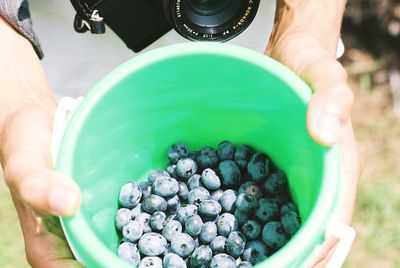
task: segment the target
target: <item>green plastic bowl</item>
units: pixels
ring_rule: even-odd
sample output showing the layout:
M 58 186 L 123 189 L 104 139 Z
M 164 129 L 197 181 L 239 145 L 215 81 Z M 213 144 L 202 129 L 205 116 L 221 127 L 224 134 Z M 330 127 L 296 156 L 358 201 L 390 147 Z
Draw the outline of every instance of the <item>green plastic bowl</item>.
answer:
M 62 218 L 61 221 L 70 246 L 78 260 L 88 267 L 131 267 L 116 256 L 119 237 L 114 225 L 114 217 L 118 207 L 118 195 L 121 186 L 128 181 L 146 180 L 149 171 L 156 168 L 165 168 L 167 164 L 166 151 L 169 146 L 178 141 L 186 142 L 192 150 L 206 145 L 215 146 L 222 140 L 229 140 L 236 144 L 249 144 L 259 150 L 267 153 L 288 176 L 291 194 L 298 206 L 303 225 L 296 235 L 279 251 L 256 267 L 301 267 L 316 246 L 322 242 L 328 221 L 336 209 L 340 183 L 340 164 L 337 150 L 326 148 L 316 144 L 307 133 L 306 124 L 307 104 L 311 96 L 311 90 L 302 80 L 281 64 L 259 53 L 246 49 L 225 44 L 207 43 L 186 43 L 166 47 L 142 54 L 123 64 L 98 82 L 75 111 L 65 130 L 56 162 L 56 169 L 72 177 L 80 187 L 83 195 L 81 208 L 75 216 Z

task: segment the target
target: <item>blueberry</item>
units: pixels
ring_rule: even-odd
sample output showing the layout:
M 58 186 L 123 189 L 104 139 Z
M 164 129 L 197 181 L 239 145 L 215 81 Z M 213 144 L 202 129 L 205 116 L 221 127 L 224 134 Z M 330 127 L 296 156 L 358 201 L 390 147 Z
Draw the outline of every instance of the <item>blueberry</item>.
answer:
M 219 202 L 221 205 L 224 211 L 229 212 L 233 212 L 235 208 L 235 204 L 237 196 L 237 195 L 234 190 L 229 189 L 225 191 L 224 191 L 222 195 L 219 200 Z
M 192 267 L 199 267 L 206 268 L 211 260 L 213 255 L 210 247 L 205 245 L 201 245 L 195 249 L 190 259 L 191 268 Z
M 186 202 L 188 198 L 189 191 L 187 186 L 185 182 L 180 181 L 179 183 L 178 181 L 179 187 L 178 196 L 181 200 Z
M 166 179 L 171 177 L 169 173 L 167 171 L 163 170 L 154 170 L 152 171 L 151 171 L 148 177 L 148 181 L 151 183 L 154 183 L 155 180 L 162 178 Z
M 227 141 L 222 141 L 218 146 L 218 154 L 221 161 L 226 160 L 233 160 L 234 158 L 235 152 L 235 148 L 233 144 L 231 142 Z
M 253 220 L 247 220 L 243 223 L 242 227 L 243 233 L 247 239 L 252 240 L 254 240 L 260 236 L 261 232 L 261 226 L 257 221 Z
M 281 221 L 283 227 L 287 233 L 291 236 L 293 236 L 297 231 L 300 227 L 300 218 L 297 212 L 295 211 L 290 211 L 288 212 L 282 216 Z
M 174 177 L 176 176 L 175 172 L 176 168 L 176 164 L 170 163 L 166 168 L 167 173 L 171 176 Z
M 130 242 L 134 243 L 138 241 L 142 235 L 143 233 L 143 227 L 139 222 L 135 221 L 130 221 L 128 224 L 123 227 L 122 231 L 123 237 L 127 239 Z
M 219 178 L 215 172 L 211 169 L 210 168 L 206 168 L 202 173 L 201 180 L 205 187 L 209 190 L 215 190 L 221 187 L 221 182 Z
M 281 193 L 287 190 L 287 178 L 285 174 L 282 170 L 277 170 L 270 174 L 264 184 L 264 188 L 267 194 L 274 195 L 280 194 Z
M 262 233 L 262 238 L 265 244 L 270 248 L 274 250 L 276 250 L 282 247 L 289 240 L 289 236 L 285 231 L 281 223 L 277 221 L 272 221 L 264 225 L 264 227 Z
M 139 186 L 142 192 L 142 197 L 145 198 L 149 196 L 151 194 L 152 190 L 152 183 L 148 181 L 143 181 L 139 183 Z
M 150 216 L 151 218 L 150 214 L 149 214 L 145 212 L 141 212 L 135 219 L 135 221 L 141 224 L 143 228 L 143 233 L 146 233 L 151 232 L 151 228 L 149 224 Z
M 268 199 L 260 199 L 258 202 L 258 207 L 255 214 L 258 219 L 262 222 L 265 223 L 269 221 L 271 221 L 275 219 L 279 216 L 279 211 L 277 203 Z
M 215 255 L 216 254 L 225 252 L 226 248 L 226 244 L 227 238 L 223 236 L 218 236 L 211 242 L 210 247 Z
M 188 197 L 188 203 L 191 204 L 199 205 L 202 201 L 210 199 L 210 193 L 205 188 L 201 187 L 197 187 L 191 190 L 190 191 Z
M 241 185 L 238 191 L 240 195 L 240 193 L 246 193 L 251 195 L 258 199 L 261 199 L 264 195 L 263 191 L 259 185 L 256 182 L 252 181 L 247 181 Z
M 266 154 L 260 153 L 255 153 L 251 158 L 247 166 L 247 170 L 250 176 L 254 181 L 259 182 L 264 182 L 267 177 L 270 170 L 270 166 L 271 164 L 269 159 Z
M 288 202 L 284 204 L 280 207 L 280 213 L 282 216 L 290 211 L 296 211 L 297 213 L 297 208 L 295 204 L 291 202 Z
M 166 268 L 186 268 L 187 266 L 185 262 L 181 257 L 174 253 L 169 253 L 165 255 L 163 259 L 163 267 Z
M 162 231 L 162 235 L 169 241 L 172 241 L 174 238 L 175 240 L 176 235 L 180 234 L 182 231 L 182 226 L 180 222 L 176 220 L 169 220 L 171 221 L 167 221 L 165 226 Z
M 176 215 L 177 216 L 177 220 L 182 224 L 186 224 L 185 223 L 187 219 L 187 218 L 193 215 L 197 214 L 198 209 L 197 206 L 189 204 L 184 207 L 179 208 Z
M 234 161 L 230 160 L 225 160 L 221 162 L 220 162 L 218 167 L 222 178 L 222 183 L 227 186 L 232 186 L 240 184 L 241 176 L 240 170 Z
M 133 217 L 131 212 L 132 211 L 126 208 L 122 208 L 118 210 L 115 217 L 115 225 L 118 230 L 123 230 L 121 229 L 133 219 Z
M 152 256 L 154 257 L 147 257 L 143 258 L 138 267 L 139 268 L 163 268 L 162 262 L 161 258 Z
M 131 210 L 132 219 L 135 219 L 140 213 L 145 212 L 142 209 L 142 204 L 140 203 L 138 204 L 132 209 Z
M 185 159 L 180 159 L 177 163 L 176 169 L 176 173 L 180 178 L 187 179 L 189 178 L 197 172 L 197 165 L 195 161 L 190 158 L 183 158 Z
M 204 244 L 209 244 L 214 240 L 217 235 L 217 227 L 215 223 L 210 221 L 203 224 L 199 237 L 200 241 Z
M 211 260 L 209 267 L 210 268 L 236 268 L 236 263 L 235 259 L 227 254 L 223 253 L 222 253 L 215 255 Z
M 140 261 L 140 255 L 136 246 L 136 245 L 133 244 L 129 242 L 125 242 L 121 244 L 120 244 L 118 248 L 118 256 L 123 259 L 131 263 L 132 265 L 137 266 L 139 265 Z
M 142 193 L 140 187 L 135 183 L 131 183 L 131 182 L 123 185 L 121 188 L 119 196 L 119 201 L 122 207 L 129 208 L 133 208 L 139 203 L 142 196 Z
M 228 237 L 226 244 L 227 248 L 227 253 L 233 257 L 236 258 L 240 256 L 243 252 L 246 244 L 246 240 L 244 236 L 241 232 L 234 231 L 233 233 L 232 231 Z
M 211 193 L 211 197 L 210 197 L 212 200 L 219 201 L 220 197 L 223 195 L 224 191 L 220 189 L 217 190 Z
M 175 143 L 169 148 L 167 153 L 168 157 L 171 162 L 176 164 L 179 160 L 179 159 L 187 157 L 189 155 L 189 151 L 187 145 L 183 143 Z
M 235 162 L 237 163 L 240 169 L 246 169 L 248 163 L 250 159 L 254 152 L 254 150 L 248 145 L 242 145 L 238 147 L 235 152 L 234 157 Z
M 202 187 L 203 185 L 201 181 L 201 175 L 197 174 L 195 174 L 188 179 L 188 184 L 189 190 L 191 190 L 198 187 Z
M 167 202 L 164 198 L 160 196 L 155 194 L 151 194 L 151 195 L 144 199 L 142 205 L 142 209 L 147 212 L 151 214 L 157 211 L 166 211 L 167 207 Z
M 166 210 L 168 214 L 172 214 L 176 213 L 176 212 L 179 208 L 181 203 L 179 197 L 176 195 L 167 200 L 167 210 Z
M 178 233 L 171 242 L 171 247 L 174 253 L 184 258 L 188 256 L 194 251 L 195 243 L 192 237 L 189 235 L 185 233 Z
M 188 217 L 185 224 L 185 229 L 188 234 L 194 237 L 199 235 L 202 229 L 203 223 L 202 219 L 200 216 L 196 215 L 191 215 L 193 216 Z
M 257 240 L 253 240 L 253 241 L 248 242 L 245 247 L 245 249 L 243 253 L 243 259 L 250 262 L 254 265 L 262 261 L 267 258 L 268 254 L 268 249 L 266 245 L 261 241 Z
M 143 235 L 140 239 L 138 245 L 139 249 L 141 253 L 147 256 L 157 256 L 163 254 L 167 247 L 167 241 L 161 234 L 157 233 L 150 232 Z
M 179 189 L 179 185 L 177 180 L 173 178 L 159 178 L 154 181 L 153 186 L 153 193 L 160 196 L 165 197 L 169 197 L 173 196 L 178 193 Z
M 254 196 L 244 193 L 242 193 L 238 195 L 238 196 L 235 203 L 237 209 L 238 209 L 242 212 L 248 214 L 256 210 L 258 206 L 258 204 L 257 200 Z
M 200 166 L 202 169 L 209 168 L 213 168 L 217 166 L 219 161 L 217 150 L 211 147 L 205 147 L 201 149 L 197 158 L 197 161 Z
M 218 234 L 227 237 L 229 236 L 231 232 L 236 231 L 238 228 L 238 222 L 235 216 L 230 213 L 224 213 L 217 218 L 216 226 L 217 224 Z
M 216 201 L 214 200 L 205 200 L 201 202 L 199 206 L 199 214 L 205 218 L 206 219 L 210 220 L 214 220 L 221 211 L 222 209 L 221 205 Z
M 251 268 L 252 266 L 251 262 L 247 261 L 241 261 L 237 266 L 237 268 Z
M 234 215 L 239 225 L 242 225 L 249 217 L 250 216 L 246 213 L 245 213 L 238 209 L 237 208 L 234 212 Z
M 166 222 L 166 215 L 165 213 L 161 211 L 158 211 L 152 214 L 149 220 L 149 224 L 152 230 L 155 231 L 160 231 L 163 229 Z

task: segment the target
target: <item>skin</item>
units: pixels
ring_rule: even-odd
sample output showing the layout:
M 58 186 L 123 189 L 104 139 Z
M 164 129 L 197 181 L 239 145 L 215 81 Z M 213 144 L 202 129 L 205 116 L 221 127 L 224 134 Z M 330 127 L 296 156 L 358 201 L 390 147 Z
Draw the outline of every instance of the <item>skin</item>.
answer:
M 50 147 L 51 130 L 56 104 L 39 61 L 30 43 L 15 31 L 0 16 L 0 38 L 8 42 L 0 42 L 0 82 L 0 159 L 6 182 L 10 189 L 19 218 L 25 241 L 27 258 L 30 265 L 34 267 L 82 267 L 73 257 L 57 220 L 53 215 L 71 215 L 80 207 L 80 190 L 69 177 L 52 170 Z M 342 209 L 341 220 L 350 225 L 354 205 L 357 183 L 362 167 L 362 161 L 357 149 L 350 117 L 353 98 L 353 94 L 346 81 L 346 72 L 335 58 L 345 0 L 279 0 L 278 5 L 275 26 L 265 54 L 274 58 L 286 65 L 308 82 L 316 92 L 309 105 L 307 124 L 310 135 L 319 143 L 325 145 L 338 145 L 341 151 L 343 167 L 344 191 L 341 200 Z M 329 238 L 320 254 L 309 267 L 324 267 L 338 241 Z

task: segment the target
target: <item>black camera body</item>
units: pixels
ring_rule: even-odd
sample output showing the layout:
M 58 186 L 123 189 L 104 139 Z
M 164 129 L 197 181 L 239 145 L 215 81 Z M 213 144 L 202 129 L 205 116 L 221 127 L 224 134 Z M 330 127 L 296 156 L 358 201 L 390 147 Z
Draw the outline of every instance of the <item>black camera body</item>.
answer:
M 84 32 L 89 30 L 93 33 L 101 33 L 105 30 L 104 23 L 108 25 L 125 43 L 133 51 L 138 52 L 154 42 L 170 30 L 175 29 L 181 36 L 193 41 L 228 41 L 241 33 L 252 23 L 258 9 L 261 0 L 70 0 L 77 12 L 74 24 L 76 32 Z

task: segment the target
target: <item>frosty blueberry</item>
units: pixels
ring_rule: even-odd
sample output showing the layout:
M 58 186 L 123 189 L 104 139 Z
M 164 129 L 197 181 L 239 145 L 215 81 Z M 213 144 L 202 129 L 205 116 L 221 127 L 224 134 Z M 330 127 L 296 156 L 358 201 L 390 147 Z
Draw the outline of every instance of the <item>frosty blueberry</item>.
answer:
M 181 257 L 174 253 L 169 253 L 165 255 L 163 259 L 163 267 L 166 268 L 186 268 L 187 266 L 185 262 Z
M 246 240 L 244 236 L 241 232 L 234 231 L 233 233 L 232 231 L 228 237 L 226 244 L 227 248 L 227 253 L 231 256 L 235 258 L 239 257 L 243 252 L 246 244 Z
M 251 195 L 258 199 L 262 198 L 264 195 L 263 191 L 259 185 L 256 182 L 252 181 L 247 181 L 240 186 L 238 192 L 239 194 L 244 193 L 250 194 Z
M 143 228 L 143 233 L 146 233 L 151 232 L 151 228 L 149 224 L 150 216 L 151 215 L 145 212 L 141 212 L 135 219 L 135 221 L 141 224 Z
M 185 159 L 181 159 L 177 162 L 176 169 L 176 174 L 181 178 L 187 179 L 189 178 L 197 172 L 197 165 L 195 161 L 194 161 L 190 158 L 183 158 Z
M 116 215 L 115 218 L 115 225 L 118 230 L 122 230 L 123 227 L 127 224 L 133 219 L 132 215 L 131 210 L 130 210 L 126 208 L 122 208 L 118 210 Z
M 223 253 L 222 253 L 215 255 L 211 260 L 211 261 L 209 265 L 210 268 L 236 268 L 236 263 L 235 259 L 227 254 Z
M 167 203 L 165 199 L 162 197 L 158 195 L 152 194 L 143 200 L 142 207 L 143 210 L 151 214 L 157 211 L 166 211 L 167 207 Z
M 210 262 L 213 255 L 210 247 L 205 245 L 201 245 L 195 249 L 190 259 L 191 268 L 192 267 L 207 267 L 208 263 Z
M 252 266 L 251 262 L 247 261 L 241 261 L 237 266 L 237 268 L 251 268 Z
M 147 197 L 151 194 L 152 190 L 152 183 L 148 181 L 143 181 L 139 183 L 139 186 L 142 192 L 142 198 L 146 198 Z
M 213 222 L 207 222 L 203 224 L 202 229 L 199 236 L 200 241 L 204 244 L 209 244 L 214 240 L 217 235 L 217 227 L 215 223 Z
M 150 232 L 143 235 L 140 239 L 138 245 L 140 252 L 147 256 L 157 256 L 163 254 L 167 247 L 167 241 L 161 234 L 157 233 Z
M 192 216 L 193 215 L 197 214 L 198 209 L 197 206 L 189 204 L 190 205 L 187 205 L 178 209 L 176 216 L 178 221 L 182 224 L 185 224 L 188 217 Z
M 138 204 L 132 209 L 131 210 L 132 219 L 136 219 L 136 218 L 140 213 L 144 212 L 141 207 L 142 206 L 140 202 L 139 204 Z
M 243 193 L 239 194 L 235 202 L 236 208 L 243 212 L 248 214 L 252 212 L 257 209 L 258 205 L 257 199 L 253 196 L 246 193 Z
M 188 185 L 187 183 L 189 190 L 191 190 L 198 187 L 202 187 L 203 185 L 201 181 L 201 175 L 197 174 L 195 174 L 189 178 L 188 181 Z
M 131 221 L 123 227 L 122 231 L 123 237 L 127 239 L 130 242 L 134 243 L 138 241 L 141 237 L 143 233 L 143 226 L 139 223 L 136 221 Z
M 201 187 L 197 187 L 191 190 L 190 191 L 188 197 L 188 203 L 190 204 L 199 205 L 202 201 L 210 199 L 210 193 L 205 188 Z
M 168 149 L 167 154 L 168 157 L 170 161 L 176 164 L 179 160 L 179 159 L 187 157 L 189 155 L 189 151 L 187 145 L 183 143 L 175 143 Z
M 223 236 L 218 236 L 211 242 L 210 247 L 212 250 L 214 254 L 222 253 L 225 252 L 226 248 L 226 242 L 227 238 Z
M 159 178 L 154 181 L 153 186 L 153 193 L 160 196 L 165 197 L 171 197 L 178 193 L 179 189 L 179 185 L 177 180 L 173 178 Z
M 216 173 L 211 169 L 209 168 L 204 169 L 201 176 L 201 180 L 206 188 L 209 190 L 214 190 L 218 189 L 221 185 L 221 183 L 220 179 Z
M 247 220 L 243 223 L 242 228 L 243 233 L 248 240 L 254 240 L 260 236 L 261 232 L 261 226 L 257 221 L 253 220 Z
M 154 181 L 161 178 L 166 179 L 171 177 L 169 173 L 167 171 L 163 170 L 154 170 L 152 171 L 151 171 L 148 177 L 148 181 L 151 183 L 154 183 Z
M 194 237 L 199 235 L 202 229 L 203 223 L 203 222 L 200 216 L 196 215 L 191 215 L 193 216 L 188 217 L 185 224 L 185 229 L 188 234 Z
M 157 257 L 146 257 L 142 259 L 138 267 L 139 268 L 163 268 L 162 262 L 161 258 Z
M 166 212 L 169 214 L 171 214 L 176 213 L 176 212 L 179 208 L 181 203 L 179 197 L 176 195 L 167 200 L 167 208 Z
M 224 191 L 220 189 L 217 190 L 213 192 L 212 192 L 210 197 L 212 200 L 219 201 L 220 197 L 223 195 Z
M 171 241 L 176 238 L 176 236 L 182 232 L 182 226 L 180 222 L 176 220 L 169 220 L 171 221 L 167 221 L 165 226 L 162 231 L 162 235 L 169 241 Z
M 180 181 L 179 183 L 178 181 L 179 186 L 178 197 L 183 201 L 187 201 L 189 192 L 189 190 L 186 184 L 186 183 Z
M 215 219 L 217 215 L 221 212 L 222 208 L 220 204 L 217 201 L 213 200 L 205 200 L 200 203 L 198 212 L 204 219 L 208 219 L 211 220 Z
M 140 201 L 142 194 L 140 187 L 135 183 L 130 182 L 123 185 L 120 191 L 119 200 L 120 203 L 122 207 L 128 208 L 132 208 L 136 206 Z
M 229 213 L 223 213 L 222 215 L 218 216 L 216 224 L 217 226 L 218 234 L 223 236 L 228 237 L 230 233 L 237 230 L 238 228 L 238 222 L 234 215 L 233 215 Z
M 152 214 L 149 220 L 149 224 L 152 230 L 155 231 L 160 231 L 163 229 L 166 222 L 166 218 L 167 218 L 165 213 L 160 211 L 158 211 Z
M 261 241 L 257 240 L 253 240 L 255 241 L 251 241 L 246 244 L 245 249 L 242 256 L 243 256 L 243 260 L 251 262 L 254 265 L 262 261 L 267 258 L 268 253 L 268 249 L 266 245 Z
M 123 242 L 125 243 L 121 243 L 118 248 L 118 253 L 117 253 L 119 257 L 127 261 L 136 266 L 139 265 L 140 261 L 140 255 L 136 246 L 132 243 L 128 242 Z
M 264 182 L 267 177 L 269 173 L 270 169 L 270 161 L 268 157 L 265 154 L 261 153 L 255 153 L 251 158 L 248 164 L 247 169 L 248 172 L 250 176 L 254 181 L 259 182 Z
M 224 211 L 229 212 L 233 212 L 235 208 L 235 204 L 237 196 L 234 190 L 229 189 L 225 191 L 224 191 L 219 200 L 219 202 L 221 205 Z
M 234 158 L 235 152 L 235 148 L 233 144 L 231 142 L 227 141 L 222 141 L 218 146 L 218 154 L 221 161 L 226 160 L 233 160 Z
M 240 170 L 235 162 L 231 160 L 225 160 L 221 162 L 220 162 L 218 167 L 222 178 L 222 183 L 227 186 L 232 186 L 237 185 L 240 183 L 241 179 L 241 174 Z
M 171 247 L 174 253 L 184 258 L 190 255 L 194 250 L 195 244 L 193 238 L 189 235 L 185 233 L 178 233 L 171 242 Z

